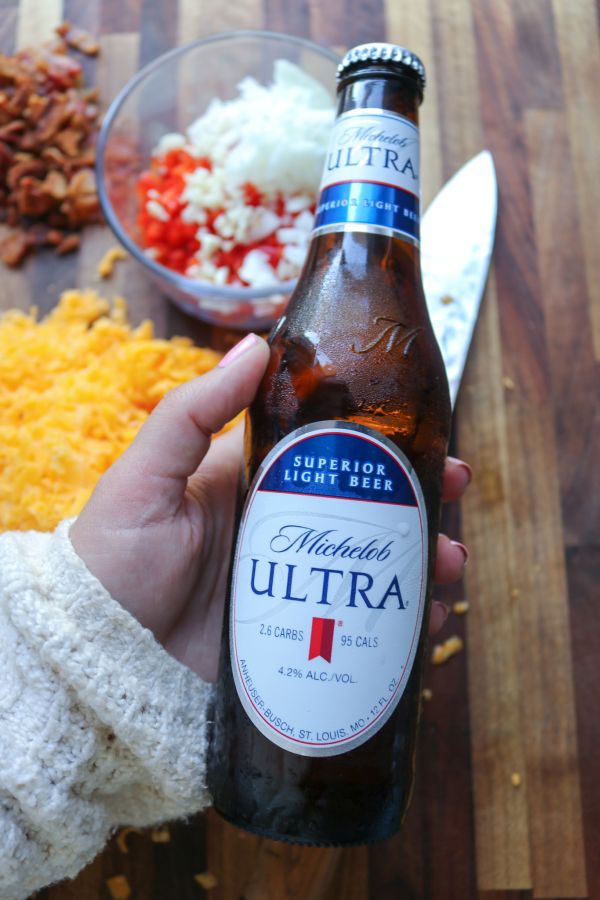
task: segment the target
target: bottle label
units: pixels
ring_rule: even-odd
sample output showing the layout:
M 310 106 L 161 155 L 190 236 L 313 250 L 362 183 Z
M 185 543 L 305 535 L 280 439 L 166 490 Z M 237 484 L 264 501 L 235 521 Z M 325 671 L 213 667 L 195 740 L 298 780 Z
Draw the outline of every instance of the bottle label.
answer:
M 264 460 L 251 487 L 241 521 L 233 568 L 230 637 L 232 667 L 239 699 L 254 725 L 277 746 L 303 756 L 332 756 L 349 751 L 371 738 L 389 718 L 402 696 L 414 662 L 422 623 L 427 574 L 427 519 L 421 487 L 409 461 L 388 439 L 364 427 L 337 421 L 323 421 L 296 430 L 277 444 Z
M 386 110 L 358 109 L 343 114 L 336 120 L 328 149 L 316 212 L 314 234 L 332 231 L 353 230 L 399 235 L 417 244 L 419 239 L 419 129 L 405 117 Z

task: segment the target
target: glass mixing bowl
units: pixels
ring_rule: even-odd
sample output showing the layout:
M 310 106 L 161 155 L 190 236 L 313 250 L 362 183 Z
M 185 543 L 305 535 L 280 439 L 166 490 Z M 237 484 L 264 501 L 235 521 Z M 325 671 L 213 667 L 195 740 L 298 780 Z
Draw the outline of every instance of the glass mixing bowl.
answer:
M 140 245 L 136 222 L 138 211 L 136 185 L 161 137 L 168 132 L 184 132 L 191 123 L 204 113 L 213 98 L 228 100 L 238 96 L 237 86 L 244 77 L 251 76 L 264 85 L 271 82 L 274 62 L 279 59 L 290 60 L 324 85 L 333 96 L 338 55 L 305 39 L 264 31 L 241 31 L 214 35 L 173 50 L 159 57 L 136 75 L 121 91 L 108 110 L 98 139 L 97 156 L 98 193 L 105 217 L 118 239 L 145 269 L 151 278 L 172 301 L 191 315 L 217 325 L 242 329 L 267 329 L 284 309 L 295 282 L 289 281 L 266 287 L 218 286 L 186 277 L 159 264 L 148 256 Z

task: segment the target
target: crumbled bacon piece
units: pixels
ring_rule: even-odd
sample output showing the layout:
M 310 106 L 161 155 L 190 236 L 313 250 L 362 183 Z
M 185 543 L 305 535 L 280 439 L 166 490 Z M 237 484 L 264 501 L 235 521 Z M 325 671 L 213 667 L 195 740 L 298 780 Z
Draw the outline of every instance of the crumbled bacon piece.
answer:
M 99 221 L 100 215 L 94 174 L 95 144 L 99 113 L 97 90 L 83 87 L 82 65 L 67 54 L 69 46 L 89 55 L 98 53 L 98 45 L 88 33 L 65 23 L 57 29 L 58 38 L 39 46 L 22 50 L 12 56 L 0 55 L 0 220 L 21 232 L 8 235 L 0 246 L 0 257 L 7 265 L 18 266 L 32 249 L 39 246 L 54 246 L 59 254 L 69 252 L 79 246 L 79 237 L 73 234 L 89 223 Z
M 47 231 L 45 241 L 48 245 L 57 247 L 62 241 L 64 237 L 64 232 L 56 228 L 52 228 Z
M 55 143 L 67 156 L 72 157 L 77 156 L 82 138 L 82 133 L 73 127 L 67 127 L 58 133 L 55 137 Z
M 42 192 L 47 194 L 54 200 L 62 200 L 67 196 L 68 184 L 66 178 L 61 172 L 52 169 L 46 176 L 41 185 Z
M 0 250 L 2 260 L 4 264 L 10 267 L 18 267 L 21 263 L 31 248 L 32 245 L 28 235 L 22 232 L 15 232 L 7 237 L 2 243 Z
M 62 239 L 56 248 L 56 253 L 59 255 L 65 255 L 79 249 L 81 238 L 79 234 L 69 234 Z
M 6 143 L 11 144 L 19 144 L 21 140 L 21 136 L 25 130 L 26 126 L 25 122 L 17 120 L 7 123 L 0 128 L 0 139 Z
M 25 177 L 33 177 L 38 178 L 44 175 L 46 168 L 43 162 L 33 157 L 29 154 L 20 154 L 20 159 L 15 158 L 14 164 L 10 169 L 6 177 L 6 186 L 12 191 L 16 191 L 19 185 Z M 18 192 L 15 197 L 18 198 Z
M 90 56 L 96 56 L 99 52 L 99 44 L 88 31 L 72 26 L 67 20 L 55 29 L 56 33 L 64 39 L 68 46 Z

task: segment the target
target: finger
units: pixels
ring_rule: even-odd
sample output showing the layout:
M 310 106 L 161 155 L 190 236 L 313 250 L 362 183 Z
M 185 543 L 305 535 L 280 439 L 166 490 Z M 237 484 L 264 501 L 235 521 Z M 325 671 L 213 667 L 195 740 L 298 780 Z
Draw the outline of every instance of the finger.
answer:
M 437 583 L 444 584 L 450 583 L 458 580 L 462 577 L 468 558 L 468 550 L 464 545 L 458 542 L 450 540 L 446 535 L 440 534 L 438 538 L 436 562 L 435 566 L 434 579 Z
M 267 364 L 269 351 L 266 341 L 251 333 L 242 341 L 211 371 L 172 390 L 158 405 L 140 430 L 134 441 L 118 462 L 121 476 L 126 471 L 130 481 L 145 486 L 156 494 L 158 481 L 162 508 L 166 511 L 174 511 L 182 499 L 188 477 L 195 472 L 209 449 L 212 436 L 252 401 Z
M 188 489 L 195 493 L 209 488 L 217 497 L 220 484 L 225 491 L 232 487 L 235 491 L 238 485 L 243 454 L 244 423 L 240 421 L 237 425 L 212 440 L 210 447 L 198 471 L 188 479 Z
M 466 490 L 472 478 L 472 471 L 470 466 L 462 460 L 451 457 L 446 457 L 443 482 L 443 496 L 442 498 L 444 502 L 460 499 Z
M 449 612 L 448 608 L 444 603 L 437 601 L 433 601 L 431 605 L 428 632 L 430 636 L 435 635 L 443 626 L 448 616 Z

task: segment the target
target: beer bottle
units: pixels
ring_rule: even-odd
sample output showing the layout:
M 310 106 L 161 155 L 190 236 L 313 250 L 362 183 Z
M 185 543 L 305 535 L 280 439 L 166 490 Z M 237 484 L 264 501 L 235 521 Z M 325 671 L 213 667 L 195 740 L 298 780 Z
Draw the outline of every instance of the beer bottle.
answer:
M 316 845 L 348 845 L 384 839 L 399 827 L 411 796 L 422 669 L 450 415 L 449 393 L 444 367 L 426 310 L 419 263 L 419 148 L 418 111 L 425 84 L 424 66 L 413 53 L 392 44 L 372 43 L 351 49 L 338 68 L 339 107 L 326 159 L 313 232 L 305 266 L 288 307 L 270 336 L 271 359 L 246 423 L 244 483 L 245 500 L 235 548 L 209 759 L 209 785 L 217 811 L 234 824 L 271 838 Z

